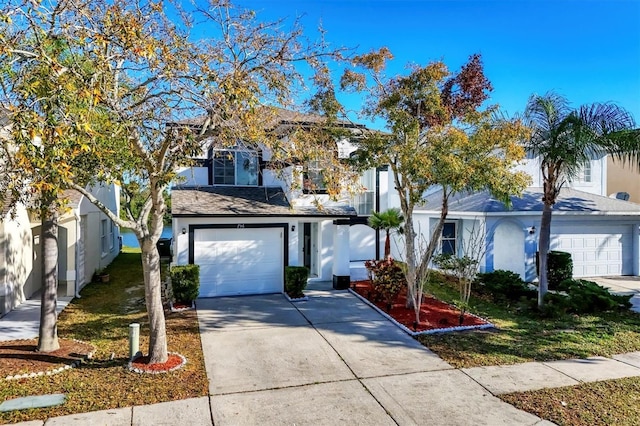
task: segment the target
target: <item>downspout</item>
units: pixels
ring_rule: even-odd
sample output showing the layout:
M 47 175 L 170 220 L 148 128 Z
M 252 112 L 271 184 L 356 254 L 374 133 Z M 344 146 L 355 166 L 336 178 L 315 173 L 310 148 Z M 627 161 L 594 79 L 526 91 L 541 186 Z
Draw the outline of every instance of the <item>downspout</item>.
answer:
M 80 223 L 81 219 L 77 210 L 78 209 L 74 209 L 74 217 L 76 221 L 76 241 L 74 251 L 75 262 L 75 266 L 74 295 L 75 298 L 81 298 L 79 291 L 78 276 L 79 278 L 79 267 L 78 263 L 79 255 L 79 246 L 78 241 L 81 236 L 81 225 Z

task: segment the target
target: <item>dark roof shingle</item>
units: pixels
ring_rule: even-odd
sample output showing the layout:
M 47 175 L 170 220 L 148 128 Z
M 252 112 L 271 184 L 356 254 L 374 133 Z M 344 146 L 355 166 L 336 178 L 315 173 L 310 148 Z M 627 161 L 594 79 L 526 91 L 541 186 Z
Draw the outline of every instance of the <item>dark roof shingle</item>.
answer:
M 281 188 L 275 187 L 259 187 L 247 186 L 243 187 L 231 186 L 178 186 L 171 189 L 172 216 L 179 216 L 314 216 L 352 216 L 357 214 L 352 207 L 344 206 L 318 208 L 313 206 L 297 207 L 292 207 Z

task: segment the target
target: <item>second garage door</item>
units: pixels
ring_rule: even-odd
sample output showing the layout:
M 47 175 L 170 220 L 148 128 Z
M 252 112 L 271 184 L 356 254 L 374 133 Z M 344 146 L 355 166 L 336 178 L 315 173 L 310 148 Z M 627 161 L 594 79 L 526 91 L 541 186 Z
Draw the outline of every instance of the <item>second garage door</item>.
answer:
M 200 297 L 210 297 L 272 293 L 283 292 L 284 253 L 283 246 L 282 228 L 216 228 L 214 229 L 195 229 L 194 234 L 194 263 L 200 264 Z
M 629 275 L 633 274 L 632 265 L 632 239 L 630 226 L 592 227 L 585 226 L 578 229 L 566 226 L 552 229 L 552 249 L 571 253 L 573 262 L 574 277 L 581 277 L 615 275 Z

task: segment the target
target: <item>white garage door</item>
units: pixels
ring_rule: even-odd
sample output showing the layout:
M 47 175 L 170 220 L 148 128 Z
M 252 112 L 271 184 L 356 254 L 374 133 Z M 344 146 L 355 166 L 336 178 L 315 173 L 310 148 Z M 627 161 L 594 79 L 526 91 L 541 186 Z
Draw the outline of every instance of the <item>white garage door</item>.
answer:
M 572 253 L 574 276 L 579 277 L 617 275 L 629 275 L 633 274 L 632 265 L 632 239 L 630 226 L 602 226 L 594 227 L 586 226 L 579 229 L 575 227 L 560 227 L 552 229 L 552 240 L 551 249 Z
M 195 229 L 194 234 L 194 263 L 200 264 L 200 297 L 209 297 L 283 292 L 283 241 L 281 228 L 217 228 L 215 229 Z

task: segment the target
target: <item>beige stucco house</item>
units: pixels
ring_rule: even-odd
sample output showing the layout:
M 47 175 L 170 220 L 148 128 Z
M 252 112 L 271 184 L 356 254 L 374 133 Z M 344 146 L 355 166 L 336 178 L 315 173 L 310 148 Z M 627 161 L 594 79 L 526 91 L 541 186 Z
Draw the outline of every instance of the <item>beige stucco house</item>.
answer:
M 640 203 L 640 168 L 636 165 L 628 163 L 623 163 L 619 161 L 615 161 L 610 157 L 608 157 L 607 170 L 607 194 L 611 196 L 618 193 L 623 192 L 629 194 L 628 202 Z

